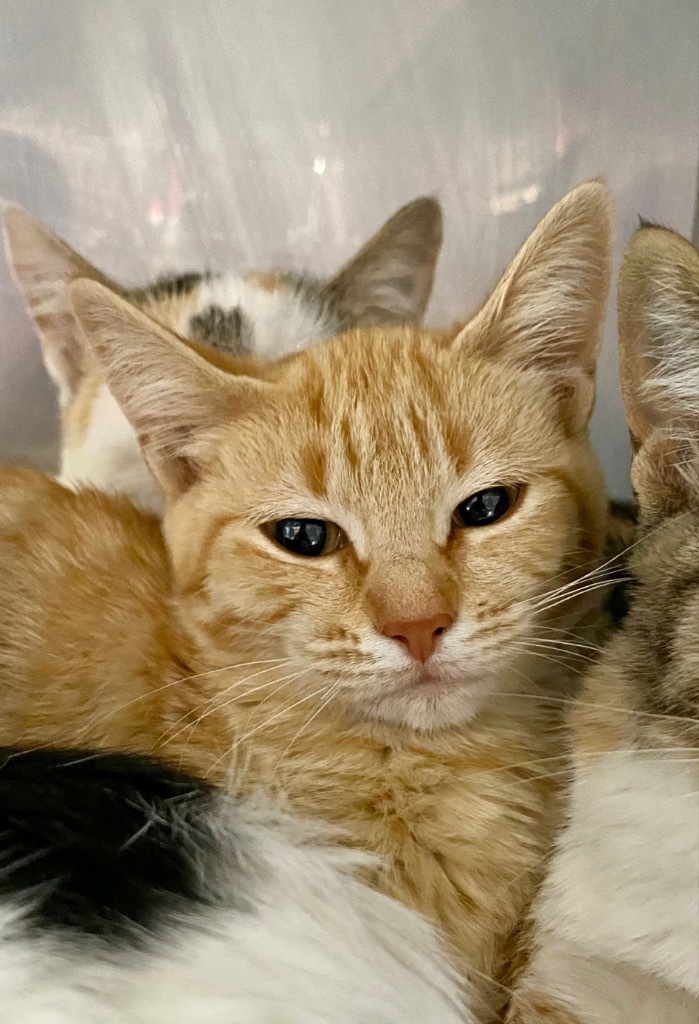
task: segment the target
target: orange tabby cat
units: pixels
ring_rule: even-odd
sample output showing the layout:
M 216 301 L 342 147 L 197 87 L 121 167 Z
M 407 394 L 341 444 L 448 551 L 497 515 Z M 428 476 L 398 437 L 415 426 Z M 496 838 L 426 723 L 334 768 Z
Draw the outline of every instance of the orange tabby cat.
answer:
M 221 782 L 234 776 L 249 787 L 280 788 L 296 811 L 342 825 L 349 839 L 386 857 L 374 882 L 441 925 L 484 1001 L 498 1005 L 511 940 L 536 888 L 555 816 L 554 780 L 540 763 L 557 748 L 556 695 L 574 675 L 561 652 L 578 650 L 579 630 L 594 617 L 597 594 L 578 581 L 599 562 L 607 514 L 601 477 L 587 434 L 609 277 L 610 215 L 606 188 L 591 182 L 570 193 L 544 219 L 477 314 L 462 328 L 439 332 L 413 328 L 360 329 L 272 364 L 244 363 L 227 373 L 94 281 L 71 286 L 73 306 L 110 388 L 132 423 L 166 498 L 164 550 L 156 524 L 117 499 L 69 491 L 33 473 L 8 470 L 0 486 L 0 740 L 18 743 L 68 742 L 154 751 Z

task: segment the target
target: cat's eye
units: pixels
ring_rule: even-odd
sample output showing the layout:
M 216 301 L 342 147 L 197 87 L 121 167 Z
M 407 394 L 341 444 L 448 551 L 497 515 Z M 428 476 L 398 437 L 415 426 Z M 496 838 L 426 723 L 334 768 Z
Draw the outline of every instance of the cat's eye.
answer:
M 288 518 L 265 524 L 263 529 L 281 547 L 297 555 L 304 557 L 316 557 L 330 554 L 346 544 L 346 539 L 339 527 L 328 521 L 306 518 Z
M 512 486 L 497 485 L 477 492 L 458 505 L 453 516 L 454 525 L 458 527 L 478 527 L 490 525 L 501 519 L 513 508 L 519 493 L 519 488 Z

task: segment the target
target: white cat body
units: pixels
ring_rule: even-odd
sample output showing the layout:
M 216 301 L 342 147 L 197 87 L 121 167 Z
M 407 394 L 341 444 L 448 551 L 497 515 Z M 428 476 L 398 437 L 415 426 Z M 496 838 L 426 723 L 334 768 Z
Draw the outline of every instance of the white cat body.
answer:
M 530 986 L 547 992 L 587 1024 L 695 1024 L 699 1016 L 699 762 L 642 751 L 615 751 L 579 761 L 575 766 L 568 825 L 561 838 L 538 909 L 540 944 L 530 970 Z

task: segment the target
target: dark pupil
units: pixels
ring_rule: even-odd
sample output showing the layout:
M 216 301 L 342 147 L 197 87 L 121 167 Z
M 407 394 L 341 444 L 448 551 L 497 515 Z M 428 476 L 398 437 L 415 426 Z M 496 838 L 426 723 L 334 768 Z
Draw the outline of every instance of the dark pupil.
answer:
M 466 525 L 485 525 L 493 522 L 505 514 L 510 504 L 508 491 L 504 488 L 491 488 L 478 493 L 465 501 L 461 507 L 461 516 Z
M 286 519 L 277 523 L 275 527 L 275 537 L 278 543 L 283 547 L 294 553 L 305 556 L 316 556 L 322 554 L 326 543 L 327 533 L 326 526 L 323 521 L 308 519 Z

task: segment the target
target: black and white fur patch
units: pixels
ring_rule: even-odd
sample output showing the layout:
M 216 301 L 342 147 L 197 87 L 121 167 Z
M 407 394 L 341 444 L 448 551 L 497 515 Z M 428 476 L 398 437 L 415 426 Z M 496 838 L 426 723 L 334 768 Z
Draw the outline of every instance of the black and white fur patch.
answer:
M 202 781 L 175 772 L 156 762 L 116 753 L 94 755 L 48 750 L 21 752 L 0 750 L 0 899 L 29 895 L 24 926 L 33 933 L 54 931 L 99 936 L 108 941 L 132 941 L 155 929 L 167 916 L 188 906 L 212 903 L 211 896 L 202 889 L 202 871 L 205 861 L 217 855 L 218 837 L 212 832 L 215 798 L 214 790 Z
M 435 935 L 415 913 L 365 886 L 355 875 L 367 858 L 329 843 L 317 828 L 250 801 L 235 801 L 201 781 L 151 761 L 119 754 L 49 751 L 20 752 L 4 750 L 0 762 L 0 1018 L 16 1024 L 264 1024 L 469 1024 L 473 1019 L 464 1007 L 465 989 L 447 965 Z
M 219 306 L 211 305 L 206 309 L 189 320 L 189 338 L 202 342 L 217 350 L 237 355 L 249 354 L 253 351 L 254 341 L 254 333 L 252 325 L 237 306 L 229 310 L 224 310 Z

